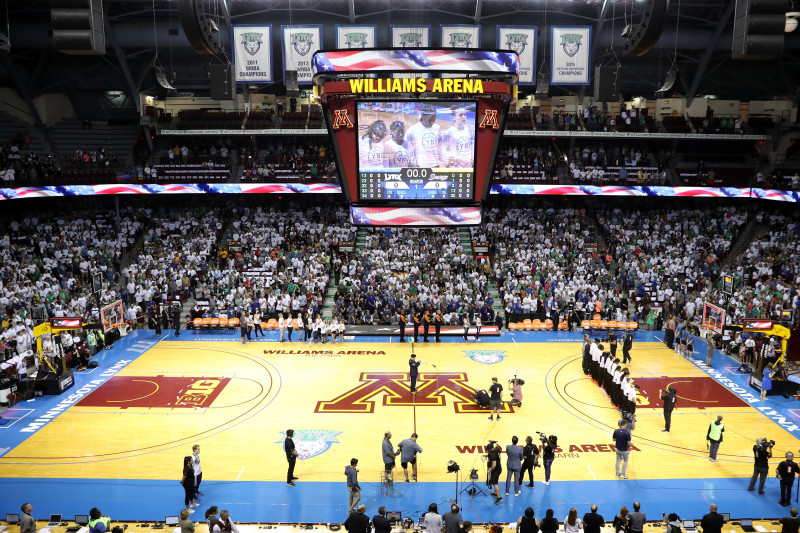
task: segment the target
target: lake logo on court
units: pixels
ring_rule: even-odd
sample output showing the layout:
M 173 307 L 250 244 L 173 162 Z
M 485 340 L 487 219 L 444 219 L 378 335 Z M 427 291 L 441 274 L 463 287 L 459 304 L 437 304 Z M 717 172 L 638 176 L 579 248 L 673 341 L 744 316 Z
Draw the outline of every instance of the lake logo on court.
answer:
M 295 430 L 293 440 L 298 454 L 298 459 L 302 460 L 311 458 L 320 455 L 328 450 L 332 444 L 340 442 L 335 437 L 343 432 L 330 430 Z M 286 432 L 281 432 L 282 438 L 276 442 L 282 444 L 285 442 Z
M 464 350 L 465 356 L 470 358 L 476 362 L 489 365 L 495 364 L 501 362 L 504 358 L 505 351 L 501 350 Z

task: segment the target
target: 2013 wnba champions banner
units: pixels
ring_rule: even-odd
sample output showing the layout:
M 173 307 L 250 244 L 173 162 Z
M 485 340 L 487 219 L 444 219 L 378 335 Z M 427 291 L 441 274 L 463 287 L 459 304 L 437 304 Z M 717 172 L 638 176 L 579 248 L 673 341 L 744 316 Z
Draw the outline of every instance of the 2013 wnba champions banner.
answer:
M 551 30 L 551 85 L 586 85 L 590 84 L 591 44 L 591 27 L 587 26 L 573 27 L 564 27 L 554 26 Z
M 289 26 L 285 25 L 282 28 L 282 39 L 284 77 L 287 70 L 296 70 L 299 84 L 310 84 L 312 80 L 312 58 L 315 53 L 322 48 L 322 25 Z
M 236 83 L 252 82 L 273 83 L 271 36 L 272 25 L 236 25 L 233 26 L 232 39 L 233 60 L 235 67 L 235 79 Z
M 497 48 L 516 52 L 519 57 L 519 75 L 518 84 L 523 85 L 536 85 L 537 57 L 537 27 L 529 26 L 497 26 Z

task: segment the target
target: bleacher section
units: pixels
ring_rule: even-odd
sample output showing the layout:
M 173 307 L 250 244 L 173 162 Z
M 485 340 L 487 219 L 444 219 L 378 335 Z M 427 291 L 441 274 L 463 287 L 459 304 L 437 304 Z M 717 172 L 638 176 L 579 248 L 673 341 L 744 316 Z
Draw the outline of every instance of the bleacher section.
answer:
M 178 118 L 177 127 L 180 129 L 241 129 L 245 116 L 245 112 L 226 112 L 215 110 L 183 110 L 178 113 Z
M 91 129 L 85 129 L 83 121 L 76 119 L 70 119 L 60 122 L 50 130 L 50 135 L 62 156 L 67 158 L 77 150 L 90 151 L 97 150 L 101 145 L 107 151 L 118 155 L 119 167 L 126 167 L 133 157 L 133 149 L 139 134 L 139 127 L 134 124 L 113 125 L 98 121 L 91 121 Z

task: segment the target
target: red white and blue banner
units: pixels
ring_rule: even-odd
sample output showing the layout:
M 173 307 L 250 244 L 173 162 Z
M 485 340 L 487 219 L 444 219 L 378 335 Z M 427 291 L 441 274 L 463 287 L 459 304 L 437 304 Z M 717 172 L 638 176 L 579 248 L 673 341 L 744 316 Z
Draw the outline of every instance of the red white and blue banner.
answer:
M 586 85 L 590 84 L 591 46 L 591 26 L 568 27 L 554 26 L 551 29 L 551 85 Z
M 538 29 L 534 26 L 503 26 L 497 25 L 497 41 L 496 45 L 498 49 L 509 50 L 516 53 L 519 57 L 519 77 L 518 84 L 523 85 L 536 85 L 538 33 Z
M 313 58 L 313 74 L 332 73 L 389 71 L 439 71 L 455 73 L 459 72 L 482 73 L 500 73 L 519 74 L 519 59 L 516 53 L 511 52 L 476 50 L 443 50 L 431 49 L 425 50 L 417 49 L 395 50 L 383 49 L 381 50 L 349 51 L 324 51 L 316 53 Z
M 481 210 L 478 206 L 462 207 L 362 207 L 351 206 L 351 221 L 354 225 L 365 226 L 443 226 L 466 225 L 476 225 L 481 223 Z
M 624 186 L 560 185 L 493 184 L 489 194 L 538 195 L 618 196 L 659 197 L 693 197 L 716 198 L 753 198 L 792 202 L 800 202 L 800 192 L 794 191 L 783 191 L 767 189 L 722 187 L 724 188 L 693 186 L 672 187 L 668 186 Z
M 273 83 L 272 52 L 272 25 L 233 25 L 232 38 L 233 62 L 235 66 L 235 82 L 240 83 Z
M 443 48 L 454 48 L 473 49 L 481 47 L 481 27 L 478 25 L 440 25 L 440 46 Z
M 195 184 L 188 183 L 184 184 L 111 184 L 31 187 L 11 188 L 0 188 L 0 200 L 31 198 L 81 196 L 117 195 L 206 194 L 341 194 L 341 187 L 337 184 L 314 183 L 310 184 L 290 183 L 207 183 Z
M 283 25 L 282 30 L 282 43 L 284 78 L 286 70 L 297 71 L 298 83 L 303 84 L 311 84 L 313 75 L 312 68 L 312 56 L 322 48 L 322 25 L 313 25 L 293 26 Z
M 377 28 L 375 25 L 336 25 L 336 48 L 342 50 L 350 50 L 369 49 L 376 48 L 377 44 L 376 34 Z

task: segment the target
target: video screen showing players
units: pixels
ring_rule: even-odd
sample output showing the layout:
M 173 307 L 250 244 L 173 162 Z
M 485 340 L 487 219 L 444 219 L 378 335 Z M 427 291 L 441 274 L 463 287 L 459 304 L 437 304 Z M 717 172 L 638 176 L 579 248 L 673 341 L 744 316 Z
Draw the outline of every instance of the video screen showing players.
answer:
M 358 176 L 359 200 L 474 200 L 476 114 L 477 104 L 473 101 L 362 101 L 356 103 L 358 134 Z

